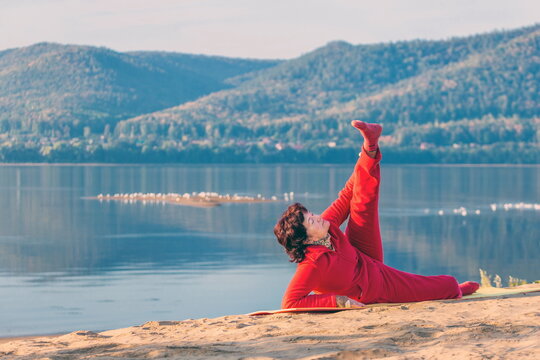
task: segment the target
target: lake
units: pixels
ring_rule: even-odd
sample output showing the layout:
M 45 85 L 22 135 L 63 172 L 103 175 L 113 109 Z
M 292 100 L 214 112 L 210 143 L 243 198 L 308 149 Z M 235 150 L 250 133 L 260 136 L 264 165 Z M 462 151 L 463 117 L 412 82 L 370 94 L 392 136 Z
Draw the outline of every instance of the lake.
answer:
M 283 194 L 293 192 L 294 198 L 318 214 L 333 200 L 353 169 L 348 165 L 204 165 L 199 166 L 149 165 L 72 165 L 0 166 L 0 336 L 60 333 L 78 330 L 102 330 L 141 324 L 151 320 L 176 320 L 247 313 L 257 310 L 278 308 L 284 291 L 295 269 L 273 236 L 272 228 L 289 202 L 228 204 L 212 208 L 199 208 L 166 204 L 107 202 L 84 198 L 101 194 L 144 192 L 162 193 L 211 192 L 284 198 Z M 456 276 L 459 281 L 479 280 L 479 268 L 501 276 L 505 285 L 509 275 L 531 281 L 540 278 L 540 166 L 407 166 L 385 165 L 383 161 L 380 207 L 381 225 L 386 263 L 401 270 L 427 275 L 448 274 Z

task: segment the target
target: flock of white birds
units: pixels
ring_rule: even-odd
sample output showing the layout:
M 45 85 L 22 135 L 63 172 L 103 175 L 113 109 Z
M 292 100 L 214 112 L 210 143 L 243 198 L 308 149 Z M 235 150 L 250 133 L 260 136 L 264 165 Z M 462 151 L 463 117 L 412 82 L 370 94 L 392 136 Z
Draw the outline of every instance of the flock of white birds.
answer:
M 99 194 L 96 198 L 100 200 L 117 200 L 127 203 L 132 203 L 141 201 L 145 204 L 147 202 L 169 202 L 196 201 L 221 202 L 231 202 L 284 201 L 288 202 L 294 200 L 295 196 L 295 192 L 287 192 L 280 196 L 272 196 L 267 198 L 258 193 L 256 196 L 221 194 L 214 192 L 196 192 L 180 194 L 178 193 L 141 193 L 136 193 Z M 433 210 L 425 208 L 423 214 L 452 215 L 452 214 L 462 216 L 475 215 L 479 215 L 484 211 L 492 211 L 490 212 L 516 210 L 521 211 L 525 210 L 540 211 L 540 204 L 536 203 L 530 203 L 521 202 L 517 203 L 503 203 L 499 204 L 493 203 L 486 207 L 469 209 L 462 206 L 458 208 Z
M 169 202 L 202 201 L 231 202 L 240 201 L 244 202 L 255 201 L 277 201 L 279 200 L 277 196 L 272 196 L 268 199 L 260 194 L 256 196 L 244 196 L 236 194 L 221 194 L 214 192 L 196 192 L 180 194 L 181 193 L 126 193 L 104 194 L 99 194 L 96 198 L 102 201 L 117 200 L 129 203 L 140 201 L 144 203 L 149 202 Z M 294 200 L 294 192 L 283 193 L 282 201 L 290 201 Z
M 493 203 L 488 206 L 489 211 L 494 212 L 499 211 L 522 210 L 527 210 L 540 211 L 540 204 L 519 202 L 520 203 L 507 203 L 497 204 Z M 436 212 L 438 216 L 439 215 L 454 214 L 464 216 L 473 215 L 471 214 L 480 215 L 482 212 L 482 210 L 477 208 L 475 209 L 468 209 L 464 207 L 460 207 L 449 210 L 445 210 L 441 209 Z M 432 212 L 430 209 L 424 209 L 424 213 L 428 214 Z

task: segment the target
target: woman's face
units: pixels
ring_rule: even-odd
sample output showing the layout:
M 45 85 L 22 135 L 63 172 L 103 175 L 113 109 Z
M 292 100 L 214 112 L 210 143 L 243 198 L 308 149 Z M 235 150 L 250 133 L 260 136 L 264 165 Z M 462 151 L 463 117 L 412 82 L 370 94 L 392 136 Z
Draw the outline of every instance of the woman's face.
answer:
M 303 224 L 306 229 L 309 241 L 315 241 L 321 239 L 327 235 L 330 224 L 328 221 L 323 219 L 320 215 L 316 215 L 310 212 L 304 212 L 304 220 Z

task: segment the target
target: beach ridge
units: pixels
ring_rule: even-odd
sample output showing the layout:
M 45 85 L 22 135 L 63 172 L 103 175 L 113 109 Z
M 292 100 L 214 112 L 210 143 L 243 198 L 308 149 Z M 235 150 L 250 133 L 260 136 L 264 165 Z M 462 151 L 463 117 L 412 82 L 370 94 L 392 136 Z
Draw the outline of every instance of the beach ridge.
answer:
M 301 313 L 264 316 L 233 315 L 216 318 L 189 319 L 182 321 L 151 321 L 141 325 L 100 332 L 82 330 L 59 336 L 5 339 L 0 344 L 0 358 L 5 359 L 88 359 L 92 358 L 137 359 L 160 358 L 197 359 L 210 358 L 245 359 L 345 359 L 389 357 L 395 359 L 441 359 L 450 357 L 476 359 L 494 358 L 501 359 L 540 359 L 540 292 L 481 299 L 434 301 L 368 308 L 364 310 L 319 314 Z

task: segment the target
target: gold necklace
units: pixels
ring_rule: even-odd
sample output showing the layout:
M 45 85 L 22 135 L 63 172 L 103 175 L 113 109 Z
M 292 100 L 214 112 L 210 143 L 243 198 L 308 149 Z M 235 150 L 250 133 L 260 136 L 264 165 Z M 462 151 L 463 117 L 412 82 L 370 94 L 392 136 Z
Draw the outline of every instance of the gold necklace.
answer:
M 328 233 L 327 235 L 320 239 L 312 242 L 307 245 L 321 245 L 326 247 L 330 249 L 330 250 L 334 250 L 331 240 L 330 234 Z

